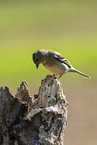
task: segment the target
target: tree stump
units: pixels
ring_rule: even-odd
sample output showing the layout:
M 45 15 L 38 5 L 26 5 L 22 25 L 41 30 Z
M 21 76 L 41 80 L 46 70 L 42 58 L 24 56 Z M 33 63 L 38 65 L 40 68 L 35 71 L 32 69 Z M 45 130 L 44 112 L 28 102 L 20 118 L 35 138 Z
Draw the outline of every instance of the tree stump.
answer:
M 54 75 L 47 75 L 45 79 L 41 81 L 41 87 L 40 85 L 38 94 L 33 97 L 30 94 L 27 82 L 25 81 L 24 80 L 18 88 L 15 97 L 12 96 L 9 91 L 8 87 L 2 88 L 0 90 L 0 145 L 63 145 L 67 121 L 67 112 L 68 102 L 66 101 L 66 97 L 64 96 L 62 86 L 58 78 Z

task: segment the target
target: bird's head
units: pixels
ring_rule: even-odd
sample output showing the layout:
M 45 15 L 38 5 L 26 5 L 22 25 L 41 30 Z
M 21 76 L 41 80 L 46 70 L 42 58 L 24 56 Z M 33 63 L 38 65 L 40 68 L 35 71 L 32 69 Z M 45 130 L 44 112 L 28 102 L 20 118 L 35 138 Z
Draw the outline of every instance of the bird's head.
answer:
M 32 54 L 32 56 L 33 60 L 36 65 L 37 69 L 38 68 L 40 63 L 42 63 L 46 54 L 47 54 L 47 50 L 43 49 L 41 49 L 37 51 Z

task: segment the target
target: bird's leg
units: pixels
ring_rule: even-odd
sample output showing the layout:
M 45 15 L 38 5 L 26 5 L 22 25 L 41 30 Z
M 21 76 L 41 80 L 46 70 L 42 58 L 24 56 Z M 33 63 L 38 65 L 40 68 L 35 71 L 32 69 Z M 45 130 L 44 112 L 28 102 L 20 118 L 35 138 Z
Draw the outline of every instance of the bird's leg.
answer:
M 59 77 L 60 78 L 62 75 L 59 76 Z

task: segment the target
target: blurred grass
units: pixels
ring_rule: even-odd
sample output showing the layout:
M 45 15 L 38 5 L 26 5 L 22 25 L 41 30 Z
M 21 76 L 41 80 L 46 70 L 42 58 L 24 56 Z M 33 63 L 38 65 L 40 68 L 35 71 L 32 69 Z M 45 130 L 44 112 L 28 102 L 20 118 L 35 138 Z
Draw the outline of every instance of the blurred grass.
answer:
M 50 72 L 41 66 L 40 65 L 39 70 L 36 69 L 34 64 L 33 64 L 31 56 L 33 52 L 41 48 L 50 49 L 57 51 L 63 54 L 75 67 L 81 71 L 85 72 L 91 76 L 95 81 L 95 76 L 97 79 L 97 67 L 96 69 L 97 61 L 97 1 L 81 1 L 71 0 L 67 1 L 61 0 L 60 1 L 56 0 L 43 1 L 35 0 L 29 1 L 23 0 L 17 1 L 1 0 L 0 3 L 0 86 L 8 85 L 14 93 L 13 88 L 17 88 L 21 81 L 26 79 L 30 85 L 33 85 L 33 80 L 35 84 L 36 83 L 34 87 L 37 86 L 37 82 L 40 83 L 39 80 L 43 79 Z M 76 77 L 76 75 L 67 74 L 67 76 L 64 76 L 65 81 L 72 79 L 74 82 L 76 78 L 81 79 L 80 77 Z

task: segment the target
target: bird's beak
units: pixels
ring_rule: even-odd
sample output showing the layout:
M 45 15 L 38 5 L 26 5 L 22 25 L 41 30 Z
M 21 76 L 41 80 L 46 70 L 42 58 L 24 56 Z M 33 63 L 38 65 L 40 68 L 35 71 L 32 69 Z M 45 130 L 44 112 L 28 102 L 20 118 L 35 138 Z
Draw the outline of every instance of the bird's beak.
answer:
M 39 66 L 39 62 L 36 62 L 36 68 L 38 69 Z

